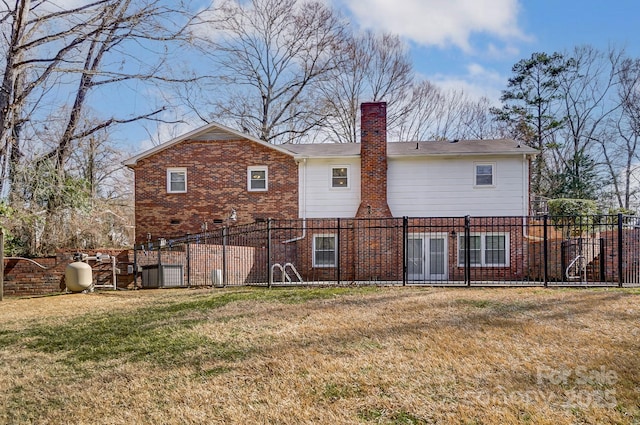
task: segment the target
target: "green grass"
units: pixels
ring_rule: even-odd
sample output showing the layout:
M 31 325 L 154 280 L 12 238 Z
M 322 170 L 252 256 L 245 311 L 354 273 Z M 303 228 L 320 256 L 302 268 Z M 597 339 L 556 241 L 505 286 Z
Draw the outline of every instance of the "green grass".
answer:
M 393 425 L 421 425 L 429 423 L 425 420 L 421 419 L 410 413 L 403 410 L 389 412 L 384 409 L 372 409 L 360 412 L 359 416 L 363 421 L 370 422 L 375 422 L 376 424 Z
M 438 423 L 480 424 L 493 423 L 571 424 L 576 423 L 639 423 L 637 354 L 638 290 L 435 289 L 417 288 L 344 287 L 340 288 L 236 288 L 209 290 L 166 290 L 73 295 L 43 300 L 14 300 L 4 312 L 4 328 L 0 329 L 0 350 L 3 354 L 0 403 L 0 422 L 15 424 L 46 423 L 231 423 L 332 423 L 396 425 Z M 571 402 L 572 394 L 591 396 L 607 390 L 614 391 L 616 405 L 584 407 Z M 611 384 L 578 382 L 580 370 L 617 375 Z M 540 373 L 571 372 L 567 384 L 556 384 Z
M 214 320 L 225 321 L 225 317 L 212 319 L 206 314 L 230 303 L 245 301 L 278 302 L 289 304 L 303 303 L 313 299 L 323 299 L 361 292 L 368 292 L 372 289 L 346 288 L 320 288 L 307 290 L 274 288 L 270 290 L 252 289 L 202 296 L 193 296 L 197 299 L 179 302 L 171 302 L 154 307 L 139 309 L 135 313 L 119 312 L 78 317 L 65 324 L 50 326 L 40 324 L 20 332 L 0 331 L 0 346 L 9 347 L 22 340 L 27 348 L 46 353 L 64 353 L 65 360 L 76 362 L 98 361 L 111 358 L 132 362 L 143 361 L 154 362 L 160 366 L 188 364 L 196 365 L 212 360 L 232 361 L 243 358 L 253 349 L 237 343 L 222 343 L 214 341 L 192 330 L 196 325 Z

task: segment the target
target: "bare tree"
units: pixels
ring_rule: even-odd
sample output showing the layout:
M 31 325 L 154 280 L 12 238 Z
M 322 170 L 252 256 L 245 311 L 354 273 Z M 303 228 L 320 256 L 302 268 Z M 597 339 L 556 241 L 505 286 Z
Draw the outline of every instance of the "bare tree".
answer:
M 630 210 L 639 206 L 634 200 L 640 191 L 640 183 L 638 179 L 640 172 L 640 154 L 638 150 L 640 146 L 640 59 L 634 59 L 626 58 L 620 62 L 618 75 L 617 96 L 621 103 L 621 107 L 615 117 L 609 121 L 613 127 L 608 133 L 608 137 L 601 138 L 598 142 L 601 149 L 603 159 L 613 190 L 613 195 L 619 208 Z
M 29 0 L 16 0 L 13 4 L 3 3 L 2 16 L 2 24 L 5 58 L 0 95 L 0 155 L 2 159 L 2 189 L 6 191 L 6 183 L 11 180 L 17 162 L 22 155 L 19 144 L 20 135 L 27 118 L 24 110 L 29 99 L 33 96 L 36 103 L 43 98 L 42 86 L 46 88 L 46 83 L 58 66 L 68 59 L 68 55 L 85 39 L 86 32 L 81 34 L 79 29 L 84 27 L 69 20 L 72 15 L 78 15 L 97 6 L 106 0 L 99 1 L 66 11 L 47 11 L 43 6 L 43 1 L 33 3 Z M 96 21 L 89 19 L 85 23 L 88 30 Z M 45 33 L 41 30 L 46 25 L 52 30 Z M 52 52 L 59 44 L 63 44 L 56 53 Z M 59 25 L 67 19 L 67 25 Z
M 73 216 L 72 210 L 85 208 L 84 198 L 91 199 L 91 193 L 98 193 L 94 187 L 87 190 L 85 176 L 74 174 L 69 165 L 72 151 L 94 141 L 96 136 L 117 125 L 155 117 L 162 108 L 152 109 L 139 113 L 107 112 L 106 117 L 97 115 L 91 120 L 86 120 L 91 105 L 99 102 L 101 95 L 135 81 L 139 88 L 162 82 L 181 80 L 171 75 L 165 61 L 170 41 L 178 39 L 188 20 L 183 13 L 186 9 L 180 5 L 170 8 L 161 0 L 96 0 L 68 10 L 49 1 L 17 0 L 10 4 L 5 2 L 0 8 L 4 44 L 0 43 L 0 48 L 6 52 L 0 97 L 0 159 L 2 163 L 2 195 L 10 194 L 12 206 L 20 209 L 44 225 L 44 234 L 64 233 L 64 221 Z M 131 54 L 134 46 L 140 54 Z
M 3 124 L 0 135 L 0 149 L 7 174 L 11 174 L 11 158 L 20 158 L 20 136 L 27 124 L 31 128 L 32 136 L 37 136 L 40 127 L 50 125 L 52 120 L 66 119 L 66 124 L 53 149 L 44 156 L 53 159 L 58 169 L 62 170 L 69 153 L 70 141 L 84 138 L 92 132 L 120 123 L 125 123 L 153 116 L 158 110 L 134 116 L 117 118 L 113 115 L 92 127 L 78 132 L 78 124 L 91 93 L 107 85 L 122 84 L 129 80 L 143 80 L 162 79 L 160 54 L 148 65 L 130 55 L 127 49 L 134 44 L 150 46 L 153 41 L 165 42 L 179 34 L 180 28 L 171 23 L 179 13 L 176 9 L 168 9 L 158 0 L 103 0 L 91 2 L 68 11 L 43 1 L 17 0 L 11 9 L 6 2 L 4 13 L 7 45 L 3 46 L 7 53 L 0 97 L 0 120 Z M 60 88 L 73 83 L 77 84 L 71 107 L 65 109 L 68 114 L 65 119 L 59 116 L 61 102 L 66 102 L 65 96 L 60 99 Z M 129 65 L 135 61 L 137 65 Z
M 399 140 L 443 140 L 466 139 L 482 139 L 500 137 L 501 131 L 490 111 L 490 101 L 486 98 L 473 99 L 461 90 L 443 90 L 427 81 L 423 81 L 414 85 L 401 103 L 401 109 L 402 113 L 397 126 L 393 129 L 394 133 Z
M 404 98 L 402 109 L 404 112 L 395 129 L 396 137 L 400 140 L 412 141 L 417 140 L 430 140 L 434 138 L 433 123 L 439 119 L 443 102 L 445 101 L 444 96 L 441 90 L 430 82 L 425 80 L 412 86 L 409 92 Z
M 277 0 L 253 0 L 245 4 L 224 0 L 202 17 L 193 33 L 201 52 L 201 59 L 211 61 L 210 85 L 203 88 L 210 94 L 210 98 L 195 108 L 208 108 L 215 119 L 226 121 L 263 140 L 274 143 L 294 141 L 322 122 L 324 117 L 319 110 L 314 92 L 316 83 L 328 77 L 330 71 L 337 67 L 340 57 L 337 53 L 344 40 L 344 25 L 331 9 L 317 1 Z M 207 122 L 211 119 L 198 111 L 199 116 Z
M 555 196 L 595 199 L 603 186 L 597 160 L 601 155 L 600 147 L 607 143 L 611 133 L 609 126 L 612 118 L 622 106 L 621 100 L 616 96 L 619 79 L 620 67 L 624 58 L 623 51 L 613 48 L 604 53 L 591 46 L 581 46 L 574 49 L 567 72 L 561 74 L 559 90 L 562 94 L 564 124 L 557 134 L 561 141 L 557 145 L 557 160 L 563 167 L 555 172 L 562 178 L 555 186 L 563 189 Z
M 505 129 L 500 126 L 491 112 L 491 102 L 487 97 L 482 97 L 476 100 L 469 99 L 462 107 L 461 120 L 459 127 L 459 139 L 463 139 L 480 140 L 505 137 L 506 133 Z
M 357 142 L 359 138 L 359 121 L 360 103 L 364 101 L 386 101 L 389 106 L 387 123 L 390 128 L 394 127 L 398 120 L 400 100 L 412 82 L 412 66 L 406 47 L 398 36 L 385 33 L 379 35 L 369 31 L 351 37 L 343 46 L 341 66 L 333 70 L 329 79 L 322 83 L 320 88 L 328 117 L 325 128 L 330 135 L 328 139 L 337 142 Z

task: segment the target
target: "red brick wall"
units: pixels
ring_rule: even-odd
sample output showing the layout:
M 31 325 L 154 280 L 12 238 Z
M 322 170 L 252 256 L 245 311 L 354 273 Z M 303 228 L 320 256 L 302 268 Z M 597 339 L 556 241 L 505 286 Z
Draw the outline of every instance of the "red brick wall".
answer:
M 73 251 L 59 251 L 55 257 L 37 258 L 32 260 L 47 268 L 42 268 L 30 261 L 22 259 L 5 259 L 4 296 L 31 296 L 42 295 L 60 292 L 66 290 L 65 279 L 65 267 L 72 262 Z M 128 250 L 111 250 L 105 249 L 98 252 L 116 256 L 116 266 L 122 271 L 117 276 L 118 287 L 128 287 L 133 281 L 133 276 L 127 274 L 127 265 L 133 264 L 133 252 Z M 112 284 L 111 262 L 99 264 L 90 261 L 93 268 L 94 281 L 99 284 Z M 93 255 L 97 252 L 92 252 L 88 255 Z
M 298 218 L 298 167 L 292 157 L 254 142 L 243 140 L 230 141 L 185 141 L 141 160 L 135 167 L 135 202 L 136 242 L 141 243 L 147 240 L 147 234 L 151 234 L 152 239 L 176 237 L 200 232 L 203 222 L 207 222 L 209 230 L 221 224 L 214 224 L 214 220 L 223 220 L 229 217 L 232 207 L 237 211 L 237 224 L 249 223 L 266 218 Z M 187 193 L 166 193 L 166 169 L 173 167 L 187 167 Z M 268 165 L 268 192 L 247 191 L 247 167 Z
M 5 296 L 26 296 L 41 295 L 59 292 L 65 289 L 64 280 L 64 272 L 65 268 L 68 263 L 58 263 L 56 257 L 49 257 L 45 258 L 38 258 L 34 260 L 49 269 L 45 270 L 30 262 L 25 260 L 15 260 L 13 259 L 5 260 L 4 293 Z
M 355 217 L 370 217 L 383 218 L 392 217 L 387 201 L 387 167 L 386 102 L 376 102 L 374 103 L 362 103 L 361 108 L 361 202 Z

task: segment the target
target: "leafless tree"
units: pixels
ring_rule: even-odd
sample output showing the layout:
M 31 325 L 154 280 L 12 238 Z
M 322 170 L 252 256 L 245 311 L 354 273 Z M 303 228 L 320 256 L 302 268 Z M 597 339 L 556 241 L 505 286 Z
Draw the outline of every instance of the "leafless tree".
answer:
M 52 1 L 17 0 L 0 4 L 0 32 L 4 32 L 0 47 L 5 54 L 0 97 L 0 157 L 3 197 L 9 196 L 12 206 L 31 214 L 44 224 L 44 234 L 52 234 L 58 231 L 56 222 L 70 217 L 68 201 L 81 205 L 76 195 L 86 188 L 81 176 L 74 175 L 68 164 L 73 150 L 95 141 L 95 136 L 117 125 L 155 117 L 162 108 L 150 109 L 141 113 L 113 111 L 96 115 L 90 120 L 86 119 L 104 94 L 135 85 L 140 89 L 159 83 L 182 80 L 170 73 L 165 61 L 171 41 L 178 39 L 188 20 L 183 13 L 185 9 L 180 3 L 171 8 L 161 0 L 100 0 L 85 2 L 74 8 L 65 7 Z
M 339 142 L 357 142 L 359 138 L 359 120 L 360 104 L 364 101 L 385 101 L 389 104 L 387 125 L 392 129 L 403 112 L 399 107 L 402 103 L 400 99 L 411 84 L 413 76 L 411 63 L 407 49 L 399 37 L 388 33 L 378 34 L 368 31 L 351 37 L 345 44 L 341 52 L 342 56 L 341 66 L 331 71 L 331 77 L 321 84 L 320 90 L 322 94 L 327 117 L 325 128 L 329 134 L 328 140 Z
M 490 109 L 490 101 L 486 98 L 475 99 L 467 95 L 461 90 L 444 90 L 427 81 L 423 81 L 413 86 L 410 93 L 406 95 L 401 107 L 402 113 L 397 125 L 393 130 L 397 139 L 402 140 L 443 140 L 466 139 L 483 139 L 499 137 L 501 133 L 499 126 L 493 119 Z
M 332 10 L 319 1 L 277 0 L 255 0 L 245 3 L 223 0 L 207 13 L 202 14 L 192 33 L 201 53 L 201 59 L 210 63 L 209 85 L 203 86 L 210 98 L 197 103 L 194 108 L 211 111 L 211 117 L 197 112 L 204 121 L 214 119 L 228 123 L 273 144 L 294 141 L 321 123 L 324 118 L 317 106 L 316 83 L 328 77 L 329 73 L 339 65 L 339 51 L 344 39 L 344 24 Z
M 616 115 L 609 121 L 612 126 L 608 136 L 598 141 L 601 149 L 603 161 L 613 188 L 613 196 L 619 208 L 630 210 L 638 207 L 637 199 L 635 199 L 640 191 L 640 164 L 640 106 L 640 59 L 626 58 L 620 62 L 618 77 L 617 94 L 621 107 Z
M 494 116 L 491 112 L 491 102 L 487 97 L 482 97 L 476 100 L 468 99 L 462 108 L 459 130 L 459 139 L 478 140 L 507 137 L 507 133 L 494 118 Z
M 558 141 L 554 150 L 556 164 L 561 166 L 556 172 L 563 179 L 555 185 L 564 187 L 558 195 L 579 198 L 589 198 L 594 199 L 599 196 L 603 186 L 601 169 L 601 147 L 607 144 L 611 135 L 610 124 L 623 105 L 617 94 L 620 81 L 619 75 L 624 56 L 624 51 L 611 47 L 606 53 L 591 46 L 578 46 L 568 55 L 571 59 L 567 72 L 561 73 L 559 90 L 562 94 L 562 103 L 563 125 L 557 132 Z
M 404 113 L 395 130 L 396 138 L 406 141 L 423 140 L 430 140 L 434 138 L 433 127 L 433 123 L 439 119 L 440 111 L 442 105 L 444 101 L 444 96 L 441 89 L 426 80 L 412 86 L 410 91 L 405 97 L 402 107 Z

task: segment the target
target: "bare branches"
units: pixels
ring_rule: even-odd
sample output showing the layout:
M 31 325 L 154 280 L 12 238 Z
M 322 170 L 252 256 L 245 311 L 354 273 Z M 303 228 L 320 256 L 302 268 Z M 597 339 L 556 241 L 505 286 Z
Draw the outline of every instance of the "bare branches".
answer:
M 114 126 L 142 120 L 160 120 L 164 106 L 149 109 L 96 113 L 95 107 L 99 104 L 100 96 L 124 88 L 147 90 L 153 89 L 156 83 L 168 83 L 188 80 L 172 73 L 167 60 L 169 43 L 180 38 L 191 18 L 184 15 L 188 9 L 179 4 L 172 8 L 160 0 L 102 0 L 85 3 L 71 9 L 58 8 L 53 2 L 17 0 L 9 4 L 5 2 L 6 12 L 1 15 L 5 57 L 0 96 L 0 158 L 3 186 L 0 194 L 27 208 L 44 208 L 46 214 L 40 218 L 45 232 L 56 233 L 52 227 L 60 225 L 60 209 L 69 208 L 65 200 L 67 195 L 94 197 L 97 192 L 92 190 L 87 194 L 82 190 L 87 173 L 78 174 L 69 164 L 71 153 L 82 149 Z M 18 174 L 36 170 L 46 192 L 29 185 L 34 180 Z M 108 143 L 100 144 L 100 149 L 108 149 L 109 138 Z
M 299 2 L 292 0 L 253 0 L 250 4 L 241 5 L 231 1 L 225 1 L 203 18 L 208 25 L 200 24 L 194 34 L 198 39 L 198 45 L 204 55 L 211 60 L 217 73 L 210 75 L 211 79 L 233 87 L 231 92 L 219 92 L 220 98 L 211 104 L 214 116 L 234 122 L 247 131 L 266 141 L 279 142 L 294 140 L 307 128 L 312 128 L 322 122 L 322 116 L 317 114 L 309 94 L 315 84 L 327 76 L 337 65 L 337 52 L 344 38 L 344 31 L 340 21 L 330 9 L 317 1 Z M 309 111 L 301 121 L 294 121 L 291 117 L 301 118 L 297 111 L 305 109 Z
M 331 71 L 330 77 L 319 84 L 319 90 L 322 95 L 327 121 L 328 138 L 333 141 L 353 143 L 359 141 L 359 104 L 364 101 L 387 101 L 389 105 L 388 126 L 393 127 L 398 117 L 400 99 L 411 84 L 412 78 L 412 68 L 406 47 L 398 37 L 387 33 L 379 35 L 372 32 L 367 32 L 351 36 L 342 46 L 339 66 Z

